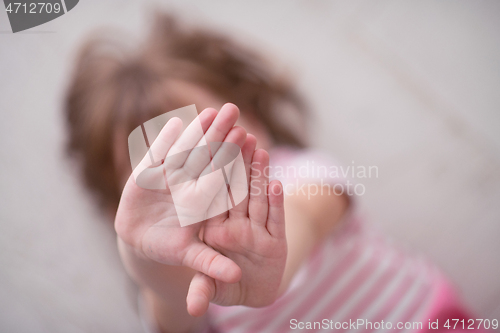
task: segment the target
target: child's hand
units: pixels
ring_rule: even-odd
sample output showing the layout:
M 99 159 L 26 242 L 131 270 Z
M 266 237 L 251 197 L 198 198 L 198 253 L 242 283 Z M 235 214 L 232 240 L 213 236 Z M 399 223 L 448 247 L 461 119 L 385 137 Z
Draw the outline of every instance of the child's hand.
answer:
M 132 175 L 125 186 L 115 220 L 115 228 L 119 237 L 126 243 L 133 247 L 139 255 L 167 265 L 183 265 L 204 273 L 209 276 L 228 283 L 235 283 L 241 279 L 241 270 L 234 262 L 205 244 L 200 238 L 202 223 L 181 227 L 177 215 L 178 203 L 174 206 L 171 189 L 166 185 L 166 189 L 156 190 L 144 189 L 138 186 Z M 239 116 L 239 110 L 233 104 L 227 104 L 218 112 L 213 109 L 207 109 L 200 113 L 199 118 L 207 142 L 228 142 L 242 147 L 246 139 L 246 131 L 240 127 L 233 127 Z M 195 147 L 202 139 L 201 131 L 191 131 L 189 126 L 177 140 L 182 127 L 181 119 L 173 118 L 165 126 L 151 147 L 152 158 L 157 161 L 163 160 L 175 145 Z M 212 200 L 208 197 L 215 197 L 220 189 L 210 185 L 210 177 L 197 177 L 193 175 L 192 180 L 180 185 L 185 186 L 186 196 L 185 207 L 198 202 L 197 209 L 209 211 Z M 185 162 L 171 168 L 165 168 L 171 177 L 182 176 L 187 173 L 202 172 L 204 165 L 200 165 L 199 151 L 193 150 L 185 156 Z M 151 178 L 154 182 L 158 180 L 157 174 L 154 169 Z M 199 200 L 204 195 L 205 199 Z M 145 160 L 151 156 L 145 156 Z
M 237 206 L 226 213 L 208 220 L 203 229 L 203 241 L 238 264 L 242 271 L 242 279 L 237 283 L 228 283 L 214 279 L 202 273 L 197 273 L 191 283 L 187 298 L 188 308 L 189 313 L 194 316 L 200 316 L 205 313 L 210 302 L 222 305 L 244 305 L 254 307 L 260 307 L 268 305 L 274 302 L 278 295 L 278 291 L 285 267 L 287 252 L 284 217 L 283 192 L 281 183 L 274 181 L 270 184 L 267 176 L 269 161 L 269 154 L 263 150 L 255 150 L 256 138 L 249 134 L 242 149 L 242 153 L 249 177 L 249 196 Z
M 140 188 L 131 175 L 124 189 L 116 217 L 115 226 L 118 236 L 141 256 L 162 264 L 187 266 L 201 272 L 193 278 L 188 296 L 188 311 L 195 316 L 202 315 L 206 310 L 210 301 L 225 305 L 266 306 L 275 300 L 284 270 L 287 250 L 286 245 L 282 188 L 279 182 L 268 184 L 268 178 L 265 174 L 269 161 L 268 153 L 262 150 L 255 151 L 256 139 L 239 127 L 233 127 L 239 115 L 238 109 L 234 105 L 226 104 L 219 113 L 212 109 L 203 110 L 199 117 L 207 142 L 229 142 L 241 147 L 248 177 L 249 194 L 239 205 L 227 212 L 203 222 L 181 228 L 171 190 L 167 184 L 165 190 L 148 190 Z M 179 119 L 174 118 L 167 123 L 151 147 L 154 160 L 162 160 L 179 141 L 189 141 L 195 146 L 201 138 L 194 137 L 187 129 L 176 142 L 182 126 Z M 215 199 L 219 189 L 204 182 L 208 177 L 194 178 L 183 186 L 186 191 L 186 208 L 194 202 L 201 204 L 194 206 L 199 212 L 195 212 L 196 216 L 210 209 L 210 200 L 196 200 L 201 192 Z M 200 163 L 193 151 L 186 156 L 184 165 L 166 170 L 170 177 L 193 171 L 193 165 L 200 173 Z M 153 172 L 151 179 L 155 182 L 158 174 Z M 250 174 L 250 163 L 254 166 Z M 195 161 L 190 167 L 188 161 Z

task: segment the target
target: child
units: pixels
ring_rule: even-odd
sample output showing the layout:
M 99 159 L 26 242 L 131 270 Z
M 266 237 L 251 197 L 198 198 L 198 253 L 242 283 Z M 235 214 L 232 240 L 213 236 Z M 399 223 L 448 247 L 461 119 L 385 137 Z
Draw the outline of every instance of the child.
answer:
M 66 101 L 66 113 L 69 132 L 68 151 L 81 161 L 83 179 L 86 185 L 97 197 L 102 208 L 114 219 L 120 254 L 127 271 L 140 288 L 140 312 L 145 325 L 150 332 L 286 332 L 292 330 L 321 330 L 362 331 L 388 330 L 425 331 L 430 329 L 429 323 L 438 320 L 440 330 L 448 319 L 468 319 L 445 278 L 423 258 L 409 256 L 396 249 L 355 215 L 355 198 L 347 191 L 345 179 L 314 173 L 311 165 L 328 167 L 335 165 L 328 157 L 308 149 L 301 134 L 306 107 L 288 82 L 273 73 L 272 67 L 257 55 L 225 38 L 207 31 L 183 27 L 169 16 L 159 16 L 149 38 L 138 52 L 126 51 L 119 43 L 104 39 L 93 40 L 84 46 L 79 57 Z M 196 105 L 207 142 L 228 142 L 239 146 L 248 173 L 249 195 L 233 209 L 200 223 L 180 228 L 170 190 L 146 190 L 138 187 L 132 175 L 126 139 L 133 129 L 155 116 L 191 104 Z M 154 143 L 158 160 L 162 160 L 178 140 L 197 142 L 198 138 L 182 133 L 180 119 L 174 118 L 167 123 Z

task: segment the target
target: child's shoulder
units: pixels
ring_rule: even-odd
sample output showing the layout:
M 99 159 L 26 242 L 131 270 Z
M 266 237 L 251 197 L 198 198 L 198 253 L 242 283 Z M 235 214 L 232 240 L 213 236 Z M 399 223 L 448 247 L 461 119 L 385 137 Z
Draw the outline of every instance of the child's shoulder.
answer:
M 333 165 L 338 166 L 339 164 L 337 160 L 331 155 L 321 150 L 313 148 L 299 148 L 288 146 L 276 146 L 270 150 L 270 154 L 271 162 L 276 165 L 291 164 L 304 164 L 309 162 L 309 165 L 326 165 L 324 166 Z
M 290 182 L 294 182 L 298 179 L 302 181 L 306 180 L 310 182 L 318 182 L 322 181 L 325 183 L 343 183 L 348 179 L 348 175 L 344 175 L 339 169 L 341 165 L 337 159 L 321 150 L 308 148 L 297 148 L 286 146 L 279 146 L 274 148 L 270 152 L 270 177 L 281 181 L 285 184 Z

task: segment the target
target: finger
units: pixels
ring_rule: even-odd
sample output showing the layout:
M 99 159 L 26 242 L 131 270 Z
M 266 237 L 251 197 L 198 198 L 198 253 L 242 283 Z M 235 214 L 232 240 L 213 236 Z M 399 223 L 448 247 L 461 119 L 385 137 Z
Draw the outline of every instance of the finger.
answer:
M 190 284 L 186 300 L 188 313 L 192 316 L 199 317 L 206 313 L 210 302 L 215 296 L 215 282 L 213 278 L 209 277 L 203 273 L 197 272 L 193 278 Z
M 226 163 L 230 161 L 230 157 L 234 156 L 233 159 L 236 157 L 244 144 L 245 143 L 247 134 L 245 129 L 239 126 L 234 126 L 231 130 L 227 135 L 224 141 L 218 144 L 214 142 L 215 144 L 210 145 L 211 147 L 215 147 L 216 152 L 212 155 L 212 159 L 209 164 L 205 166 L 203 170 L 198 175 L 202 174 L 203 175 L 207 174 L 213 171 L 214 167 L 216 169 L 224 167 Z M 192 170 L 195 166 L 190 166 L 187 161 L 185 167 L 191 168 L 191 173 L 196 171 Z M 224 143 L 229 143 L 227 145 Z
M 252 222 L 265 227 L 268 213 L 268 201 L 267 192 L 269 165 L 269 154 L 264 150 L 258 148 L 253 155 L 251 168 L 250 187 L 250 194 L 248 212 L 248 216 Z
M 199 142 L 203 139 L 205 131 L 210 127 L 217 115 L 217 111 L 212 108 L 207 108 L 200 113 L 187 127 L 180 136 L 176 142 L 172 145 L 171 149 L 168 153 L 168 157 L 169 156 L 190 150 L 197 146 Z M 177 165 L 172 165 L 171 168 L 177 168 L 182 166 L 185 162 L 185 158 L 187 158 L 188 154 L 186 154 L 184 159 L 175 158 L 174 160 Z
M 196 177 L 201 173 L 210 162 L 210 158 L 216 155 L 219 145 L 209 145 L 213 142 L 223 142 L 232 130 L 239 116 L 239 109 L 234 104 L 226 103 L 221 109 L 206 132 L 204 139 L 208 149 L 208 153 L 206 149 L 195 149 L 191 151 L 185 162 L 188 166 L 190 172 Z
M 230 259 L 201 242 L 198 242 L 191 245 L 185 250 L 186 252 L 183 260 L 182 265 L 192 268 L 213 278 L 228 283 L 235 283 L 239 281 L 242 273 L 240 267 Z
M 207 142 L 222 142 L 229 132 L 233 127 L 238 119 L 240 114 L 238 107 L 235 105 L 230 103 L 226 103 L 220 110 L 212 124 L 208 129 L 205 136 Z M 215 152 L 212 153 L 215 154 Z
M 147 153 L 135 169 L 134 174 L 135 178 L 146 168 L 161 164 L 161 162 L 164 158 L 168 151 L 172 146 L 182 129 L 182 119 L 175 117 L 173 117 L 166 123 L 153 143 Z
M 285 221 L 284 202 L 284 198 L 283 187 L 280 181 L 274 180 L 268 185 L 268 194 L 269 208 L 266 226 L 268 231 L 273 237 L 278 238 L 285 238 Z
M 248 133 L 244 144 L 242 147 L 242 153 L 244 162 L 248 169 L 246 170 L 250 171 L 250 166 L 254 152 L 256 147 L 257 141 L 256 137 L 252 134 Z M 250 174 L 248 171 L 248 181 L 250 178 Z
M 249 186 L 250 182 L 250 171 L 252 158 L 256 147 L 257 141 L 255 137 L 251 134 L 247 134 L 246 140 L 241 150 L 243 160 L 245 168 L 247 187 Z M 248 217 L 248 211 L 249 195 L 239 204 L 235 207 L 229 211 L 230 217 Z M 238 171 L 233 168 L 233 173 Z M 230 185 L 234 185 L 232 180 Z M 233 180 L 234 176 L 230 177 Z
M 179 135 L 182 129 L 183 124 L 181 119 L 177 117 L 172 117 L 162 129 L 154 141 L 151 146 L 150 151 L 153 155 L 155 161 L 163 160 Z
M 211 162 L 206 165 L 204 170 L 196 176 L 194 176 L 195 170 L 191 169 L 197 167 L 190 165 L 187 161 L 184 167 L 185 172 L 190 175 L 191 179 L 199 178 L 196 184 L 198 189 L 204 193 L 206 193 L 206 198 L 211 199 L 218 191 L 221 185 L 221 181 L 226 186 L 226 179 L 222 179 L 219 177 L 199 177 L 202 176 L 208 175 L 215 170 L 223 168 L 226 165 L 222 165 L 232 158 L 229 158 L 233 156 L 233 160 L 238 154 L 234 149 L 240 150 L 246 139 L 246 131 L 241 127 L 235 126 L 228 134 L 224 142 L 218 150 Z
M 200 113 L 198 117 L 202 128 L 203 133 L 206 133 L 212 124 L 215 118 L 217 117 L 218 113 L 216 109 L 212 108 L 207 108 L 200 112 Z

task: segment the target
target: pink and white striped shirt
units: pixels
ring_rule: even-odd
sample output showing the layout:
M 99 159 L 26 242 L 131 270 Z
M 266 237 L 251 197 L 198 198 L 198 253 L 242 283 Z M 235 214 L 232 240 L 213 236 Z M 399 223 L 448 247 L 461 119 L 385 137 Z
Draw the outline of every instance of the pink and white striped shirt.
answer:
M 257 332 L 268 333 L 298 331 L 372 332 L 377 331 L 400 332 L 404 331 L 417 332 L 429 331 L 429 323 L 439 320 L 439 331 L 447 319 L 467 319 L 462 307 L 449 283 L 436 267 L 421 256 L 410 255 L 400 250 L 356 215 L 355 199 L 341 225 L 320 244 L 316 247 L 296 274 L 288 290 L 272 305 L 262 308 L 250 308 L 242 306 L 224 307 L 211 304 L 209 310 L 211 330 L 218 332 Z M 298 151 L 280 147 L 271 153 L 271 172 L 286 185 L 296 183 L 295 176 L 306 182 L 319 182 L 318 174 L 312 171 L 307 174 L 294 172 L 292 177 L 286 170 L 306 170 L 315 166 L 333 166 L 333 161 L 313 151 Z M 331 184 L 345 184 L 346 178 L 340 177 L 326 180 Z

